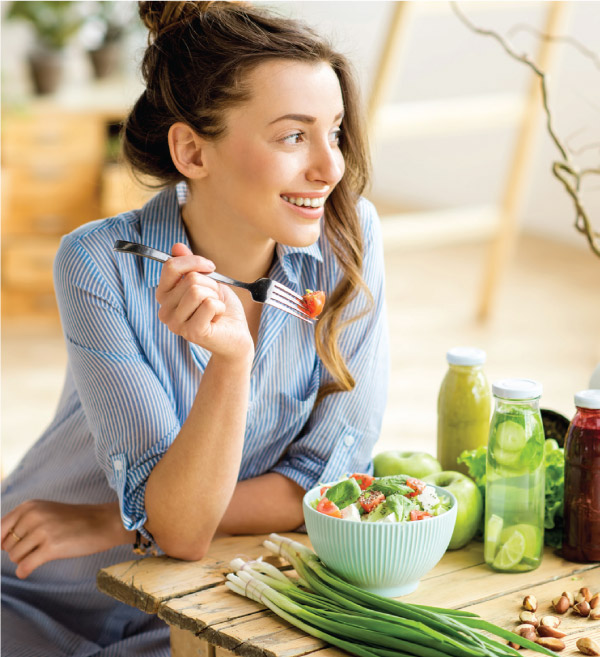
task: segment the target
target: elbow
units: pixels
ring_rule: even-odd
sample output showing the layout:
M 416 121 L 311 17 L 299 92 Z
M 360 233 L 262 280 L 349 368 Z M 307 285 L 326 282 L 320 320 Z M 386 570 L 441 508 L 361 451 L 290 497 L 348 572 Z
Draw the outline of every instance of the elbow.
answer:
M 205 557 L 210 546 L 210 541 L 207 542 L 203 540 L 190 542 L 174 540 L 168 540 L 158 544 L 162 551 L 169 557 L 176 559 L 187 561 L 199 561 Z

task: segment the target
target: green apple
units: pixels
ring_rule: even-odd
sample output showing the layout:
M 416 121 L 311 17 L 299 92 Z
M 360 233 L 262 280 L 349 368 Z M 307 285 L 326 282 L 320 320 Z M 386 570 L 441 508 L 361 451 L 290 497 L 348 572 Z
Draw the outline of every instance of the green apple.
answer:
M 457 515 L 455 527 L 449 544 L 448 549 L 457 549 L 463 547 L 472 540 L 479 526 L 483 512 L 483 497 L 475 482 L 468 476 L 456 471 L 444 471 L 426 476 L 424 481 L 446 489 L 457 498 Z
M 421 479 L 430 474 L 441 472 L 442 468 L 439 462 L 432 456 L 425 452 L 386 451 L 375 455 L 373 459 L 374 469 L 374 475 L 378 477 L 402 474 Z

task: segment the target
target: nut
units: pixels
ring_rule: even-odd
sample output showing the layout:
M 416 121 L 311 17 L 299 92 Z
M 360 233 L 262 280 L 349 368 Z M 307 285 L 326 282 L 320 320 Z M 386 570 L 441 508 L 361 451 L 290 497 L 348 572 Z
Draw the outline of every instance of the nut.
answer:
M 589 602 L 591 608 L 594 609 L 600 606 L 600 593 L 596 593 L 596 594 L 592 596 Z
M 588 655 L 596 656 L 600 655 L 600 648 L 597 643 L 588 637 L 582 637 L 576 641 L 576 646 L 581 653 Z
M 534 628 L 538 627 L 539 623 L 538 619 L 533 612 L 529 611 L 522 611 L 519 616 L 520 622 L 527 624 L 531 624 Z
M 551 627 L 555 628 L 559 626 L 561 622 L 561 619 L 555 616 L 547 615 L 542 617 L 540 621 L 540 625 Z
M 536 643 L 542 646 L 551 650 L 558 651 L 562 651 L 565 647 L 565 643 L 561 640 L 557 638 L 549 637 L 540 637 L 536 639 Z
M 527 595 L 524 599 L 522 605 L 525 610 L 533 612 L 537 611 L 537 599 L 532 595 Z
M 573 606 L 575 602 L 574 595 L 573 593 L 564 591 L 562 594 L 563 596 L 567 597 L 567 598 L 569 602 L 569 606 Z
M 600 606 L 591 609 L 589 616 L 587 617 L 592 620 L 600 620 Z
M 588 587 L 583 587 L 576 593 L 575 597 L 575 601 L 578 602 L 584 601 L 589 602 L 591 599 L 591 594 Z
M 553 600 L 552 603 L 556 613 L 560 614 L 564 614 L 568 610 L 570 606 L 569 600 L 563 593 L 563 595 Z
M 514 629 L 515 633 L 520 636 L 530 640 L 535 641 L 536 637 L 536 631 L 534 626 L 529 624 L 521 624 Z
M 520 645 L 511 641 L 507 643 L 509 647 L 515 649 L 515 650 L 519 650 L 521 647 Z
M 566 636 L 566 633 L 556 628 L 547 626 L 539 626 L 537 630 L 540 637 L 547 637 L 562 638 Z
M 573 607 L 573 611 L 581 616 L 585 617 L 589 616 L 590 612 L 590 606 L 588 602 L 584 600 L 585 601 L 577 602 Z

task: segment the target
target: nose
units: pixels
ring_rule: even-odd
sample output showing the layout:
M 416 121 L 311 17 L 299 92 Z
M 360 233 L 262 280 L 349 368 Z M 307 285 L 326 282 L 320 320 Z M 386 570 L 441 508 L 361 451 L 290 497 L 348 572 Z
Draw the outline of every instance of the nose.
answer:
M 309 181 L 314 182 L 321 182 L 333 187 L 341 180 L 345 169 L 345 164 L 343 155 L 338 146 L 327 139 L 317 144 L 313 143 L 310 153 L 310 158 L 306 176 Z

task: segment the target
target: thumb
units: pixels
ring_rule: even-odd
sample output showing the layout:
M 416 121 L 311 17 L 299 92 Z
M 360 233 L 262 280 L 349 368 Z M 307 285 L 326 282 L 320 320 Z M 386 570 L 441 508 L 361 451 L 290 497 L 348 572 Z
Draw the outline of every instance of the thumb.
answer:
M 175 243 L 172 248 L 171 253 L 172 256 L 180 256 L 193 255 L 191 249 L 182 243 Z

